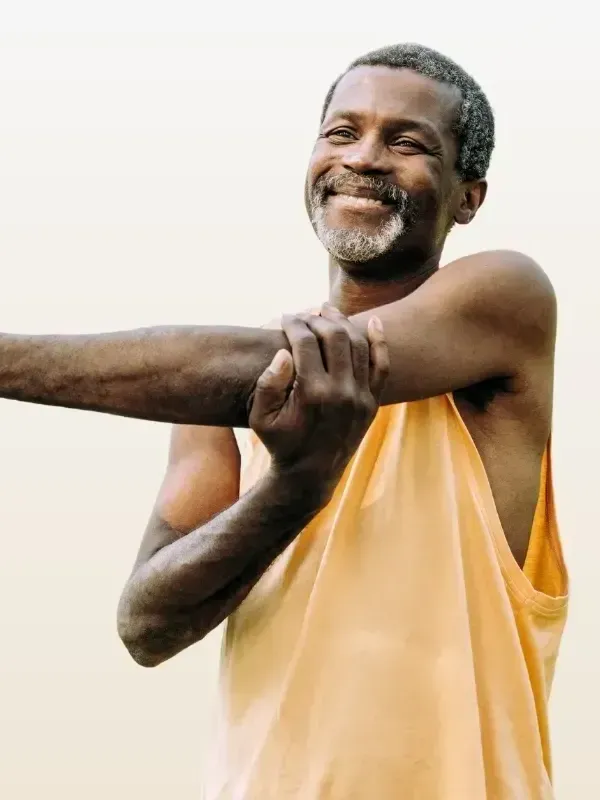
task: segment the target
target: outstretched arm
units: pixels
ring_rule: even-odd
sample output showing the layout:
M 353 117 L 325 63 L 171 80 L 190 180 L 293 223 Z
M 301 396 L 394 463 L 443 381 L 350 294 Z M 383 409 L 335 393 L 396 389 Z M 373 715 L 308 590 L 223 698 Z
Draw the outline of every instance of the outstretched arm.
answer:
M 279 349 L 290 347 L 282 331 L 246 328 L 193 326 L 149 329 L 121 333 L 79 336 L 0 336 L 0 397 L 177 423 L 247 428 L 250 403 L 257 379 Z M 383 399 L 384 405 L 449 393 L 495 377 L 518 378 L 530 361 L 552 359 L 556 320 L 555 299 L 548 279 L 537 265 L 521 254 L 501 251 L 462 258 L 441 270 L 406 298 L 351 318 L 351 322 L 364 334 L 370 314 L 376 314 L 383 323 L 390 355 L 390 373 Z
M 0 397 L 48 405 L 102 412 L 157 421 L 232 427 L 247 427 L 248 403 L 256 381 L 278 350 L 289 347 L 285 336 L 280 331 L 248 328 L 195 326 L 151 327 L 150 328 L 105 334 L 41 336 L 0 334 Z

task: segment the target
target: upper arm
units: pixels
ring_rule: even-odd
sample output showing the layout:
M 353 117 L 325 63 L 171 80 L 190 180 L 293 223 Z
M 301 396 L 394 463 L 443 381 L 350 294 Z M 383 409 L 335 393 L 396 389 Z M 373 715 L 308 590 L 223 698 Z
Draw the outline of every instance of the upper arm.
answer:
M 377 313 L 383 323 L 390 356 L 390 373 L 384 394 L 385 404 L 425 398 L 460 390 L 494 378 L 516 379 L 528 373 L 534 363 L 552 365 L 556 327 L 556 299 L 549 279 L 535 262 L 522 254 L 506 251 L 494 251 L 462 258 L 441 269 L 407 297 L 355 318 L 361 326 L 365 326 L 371 313 Z
M 175 425 L 172 430 L 167 467 L 159 492 L 136 559 L 136 565 L 149 559 L 155 552 L 195 529 L 236 502 L 239 496 L 240 464 L 240 453 L 232 429 L 185 425 Z

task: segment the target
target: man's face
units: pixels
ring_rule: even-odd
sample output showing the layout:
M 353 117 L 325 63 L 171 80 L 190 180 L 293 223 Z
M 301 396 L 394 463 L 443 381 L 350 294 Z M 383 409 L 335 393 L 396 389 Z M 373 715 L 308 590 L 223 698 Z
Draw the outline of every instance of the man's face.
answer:
M 456 90 L 406 69 L 392 69 L 385 67 L 360 67 L 350 71 L 339 82 L 326 113 L 309 165 L 306 188 L 307 206 L 315 232 L 331 255 L 344 261 L 361 263 L 375 260 L 395 251 L 413 248 L 433 251 L 444 237 L 452 221 L 456 189 L 461 186 L 454 169 L 457 157 L 457 145 L 452 130 L 460 98 Z

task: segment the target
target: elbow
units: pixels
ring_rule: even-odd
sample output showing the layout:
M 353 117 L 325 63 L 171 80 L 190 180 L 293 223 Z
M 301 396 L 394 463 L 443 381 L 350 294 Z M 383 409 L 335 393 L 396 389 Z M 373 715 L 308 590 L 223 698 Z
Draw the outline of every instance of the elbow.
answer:
M 131 657 L 137 665 L 146 668 L 157 667 L 169 658 L 169 656 L 162 656 L 152 652 L 146 648 L 142 642 L 130 640 L 126 640 L 121 637 L 122 641 Z
M 168 630 L 166 621 L 158 617 L 136 612 L 129 609 L 125 603 L 121 602 L 117 616 L 117 631 L 120 639 L 131 657 L 138 665 L 146 668 L 157 667 L 175 654 L 172 648 L 167 646 L 168 638 Z

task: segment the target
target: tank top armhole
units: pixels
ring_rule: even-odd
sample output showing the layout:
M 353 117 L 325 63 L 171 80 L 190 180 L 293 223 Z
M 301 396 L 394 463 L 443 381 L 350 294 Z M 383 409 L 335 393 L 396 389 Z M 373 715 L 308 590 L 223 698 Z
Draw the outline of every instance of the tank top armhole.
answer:
M 528 549 L 523 569 L 524 574 L 538 593 L 552 597 L 568 596 L 568 576 L 558 529 L 552 471 L 552 441 L 550 436 L 542 459 L 539 496 L 534 516 Z
M 528 607 L 543 616 L 552 617 L 562 614 L 568 602 L 568 578 L 563 556 L 556 517 L 551 465 L 551 437 L 549 437 L 542 459 L 539 494 L 524 568 L 520 566 L 513 555 L 501 523 L 486 470 L 478 450 L 466 425 L 454 401 L 452 394 L 447 394 L 447 399 L 457 420 L 471 454 L 481 509 L 487 518 L 488 526 L 506 584 L 516 603 L 521 607 Z

